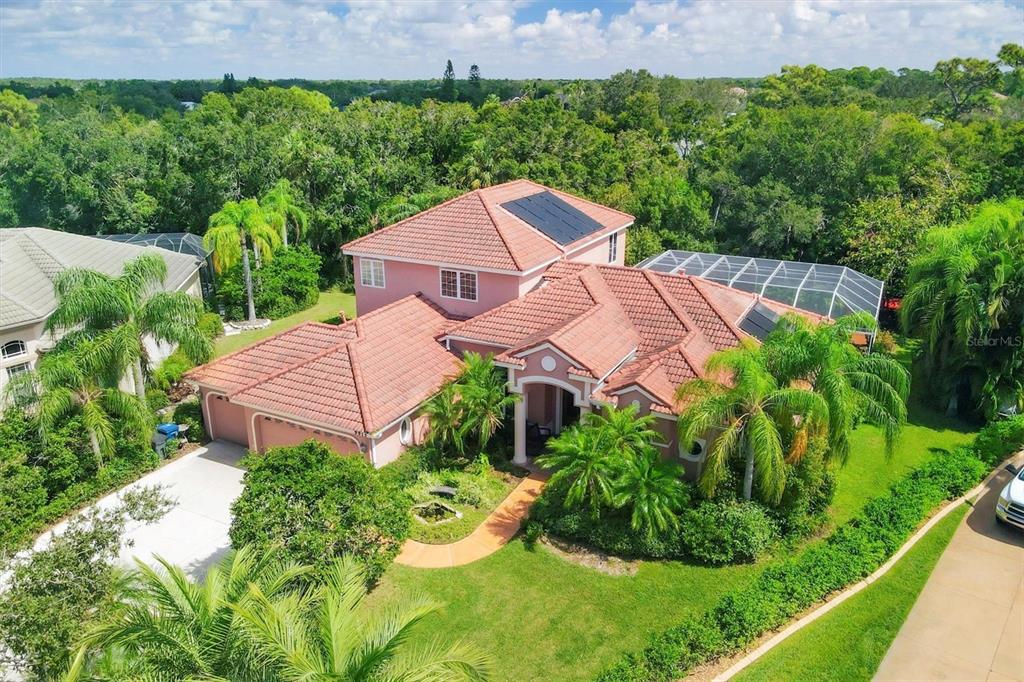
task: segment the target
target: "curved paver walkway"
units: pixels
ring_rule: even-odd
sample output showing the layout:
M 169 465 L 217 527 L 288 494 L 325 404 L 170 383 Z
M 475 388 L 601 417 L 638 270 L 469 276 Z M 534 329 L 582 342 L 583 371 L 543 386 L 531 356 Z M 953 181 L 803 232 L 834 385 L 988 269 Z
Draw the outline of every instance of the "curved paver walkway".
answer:
M 530 473 L 470 535 L 456 542 L 444 545 L 427 544 L 407 539 L 395 561 L 400 564 L 420 568 L 446 568 L 468 564 L 490 555 L 506 544 L 517 532 L 530 507 L 545 485 L 547 476 L 542 473 Z

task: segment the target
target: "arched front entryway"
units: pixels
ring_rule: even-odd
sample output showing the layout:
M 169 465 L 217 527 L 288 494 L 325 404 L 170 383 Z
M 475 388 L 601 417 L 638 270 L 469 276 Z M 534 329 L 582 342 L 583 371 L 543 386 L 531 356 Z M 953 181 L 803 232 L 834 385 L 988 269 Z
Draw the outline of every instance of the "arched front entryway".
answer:
M 565 428 L 577 422 L 582 414 L 589 411 L 589 405 L 579 388 L 567 382 L 548 376 L 527 376 L 518 378 L 511 388 L 512 392 L 517 393 L 522 397 L 515 406 L 514 462 L 521 465 L 528 463 L 528 457 L 539 453 L 544 439 L 557 434 Z

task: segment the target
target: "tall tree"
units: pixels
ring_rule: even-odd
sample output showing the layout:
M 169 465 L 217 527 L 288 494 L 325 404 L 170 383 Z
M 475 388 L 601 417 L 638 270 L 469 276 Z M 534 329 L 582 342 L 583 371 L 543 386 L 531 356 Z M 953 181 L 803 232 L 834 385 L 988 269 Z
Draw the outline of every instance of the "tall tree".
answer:
M 828 436 L 830 457 L 845 463 L 850 453 L 849 437 L 858 419 L 882 427 L 887 452 L 892 453 L 896 441 L 906 421 L 910 382 L 909 373 L 896 359 L 875 353 L 865 355 L 851 343 L 852 336 L 861 331 L 877 332 L 877 324 L 869 313 L 843 316 L 835 322 L 811 323 L 798 314 L 788 314 L 766 340 L 762 349 L 770 370 L 782 386 L 807 385 L 823 398 L 828 407 Z
M 60 273 L 53 282 L 58 301 L 56 309 L 47 320 L 46 328 L 51 331 L 71 331 L 68 337 L 86 336 L 98 340 L 93 349 L 102 353 L 100 372 L 115 381 L 130 367 L 139 401 L 146 402 L 144 366 L 146 362 L 145 338 L 175 344 L 194 362 L 205 362 L 212 353 L 211 342 L 198 330 L 198 321 L 203 312 L 202 303 L 196 298 L 182 291 L 169 292 L 161 290 L 167 274 L 167 265 L 163 258 L 155 254 L 144 254 L 126 263 L 120 276 L 114 277 L 89 269 L 71 268 Z
M 468 81 L 471 87 L 479 89 L 481 85 L 481 75 L 479 66 L 476 64 L 472 64 L 469 71 Z
M 256 317 L 252 287 L 252 277 L 249 260 L 249 250 L 250 246 L 269 259 L 281 241 L 281 232 L 266 221 L 266 214 L 255 199 L 245 199 L 240 202 L 232 201 L 226 202 L 221 210 L 211 216 L 209 220 L 209 228 L 204 237 L 204 246 L 213 252 L 214 267 L 220 272 L 236 263 L 241 259 L 248 306 L 248 320 L 255 323 Z
M 457 99 L 457 91 L 455 81 L 455 73 L 451 59 L 447 60 L 445 69 L 442 77 L 442 81 L 440 91 L 440 100 L 446 102 L 455 102 Z
M 939 61 L 933 71 L 944 87 L 948 101 L 942 103 L 943 110 L 952 118 L 956 119 L 969 112 L 987 105 L 993 89 L 999 82 L 1001 75 L 997 62 L 976 58 L 963 58 L 957 57 L 949 60 Z
M 265 213 L 267 221 L 272 226 L 280 230 L 281 239 L 283 246 L 288 247 L 288 232 L 290 226 L 294 229 L 296 243 L 306 230 L 308 223 L 308 216 L 298 203 L 293 187 L 287 179 L 281 179 L 265 194 L 259 202 Z
M 730 460 L 736 456 L 745 460 L 742 495 L 747 500 L 752 498 L 755 482 L 760 498 L 771 504 L 778 504 L 786 482 L 786 461 L 799 459 L 807 439 L 799 436 L 820 432 L 827 428 L 828 406 L 822 398 L 810 390 L 783 386 L 772 376 L 760 348 L 749 341 L 736 348 L 720 351 L 708 358 L 705 371 L 714 379 L 696 379 L 679 386 L 676 399 L 684 406 L 678 421 L 678 438 L 682 444 L 711 436 L 711 443 L 699 481 L 699 487 L 710 497 L 726 478 Z

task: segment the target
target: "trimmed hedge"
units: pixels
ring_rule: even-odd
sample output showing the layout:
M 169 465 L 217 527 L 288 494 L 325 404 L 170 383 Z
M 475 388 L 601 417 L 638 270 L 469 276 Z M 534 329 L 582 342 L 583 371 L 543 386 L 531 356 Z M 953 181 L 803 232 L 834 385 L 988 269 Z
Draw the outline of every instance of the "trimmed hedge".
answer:
M 991 424 L 981 431 L 972 446 L 937 456 L 893 485 L 887 494 L 868 503 L 859 514 L 834 532 L 826 541 L 808 547 L 797 555 L 765 569 L 750 586 L 725 594 L 713 608 L 701 615 L 692 617 L 654 637 L 646 649 L 626 656 L 597 677 L 600 682 L 679 679 L 695 666 L 740 650 L 766 632 L 781 626 L 800 612 L 873 572 L 903 544 L 932 510 L 943 501 L 958 498 L 979 482 L 1004 451 L 1007 455 L 1024 446 L 1024 420 L 1016 419 Z
M 741 562 L 752 562 L 767 551 L 774 541 L 778 539 L 778 532 L 775 524 L 763 507 L 755 503 L 723 502 L 705 502 L 694 508 L 685 510 L 681 515 L 678 545 L 683 555 L 708 564 L 719 565 Z

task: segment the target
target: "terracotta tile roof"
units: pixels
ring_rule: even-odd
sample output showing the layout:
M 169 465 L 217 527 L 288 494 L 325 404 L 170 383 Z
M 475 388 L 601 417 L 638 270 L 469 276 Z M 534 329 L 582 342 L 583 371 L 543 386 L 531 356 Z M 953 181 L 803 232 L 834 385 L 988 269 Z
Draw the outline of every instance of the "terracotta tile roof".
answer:
M 472 191 L 344 245 L 345 252 L 511 271 L 527 271 L 554 260 L 589 240 L 621 228 L 633 222 L 633 216 L 526 180 L 516 181 Z M 602 227 L 586 237 L 562 247 L 528 224 L 502 208 L 502 203 L 541 192 L 547 190 L 597 221 Z
M 412 295 L 339 326 L 306 324 L 192 371 L 188 377 L 227 391 L 232 402 L 359 434 L 373 434 L 431 397 L 461 366 L 460 360 L 436 339 L 452 323 L 443 310 L 421 295 Z M 323 342 L 303 353 L 268 355 L 267 348 L 292 348 L 309 337 L 310 326 L 322 333 Z

